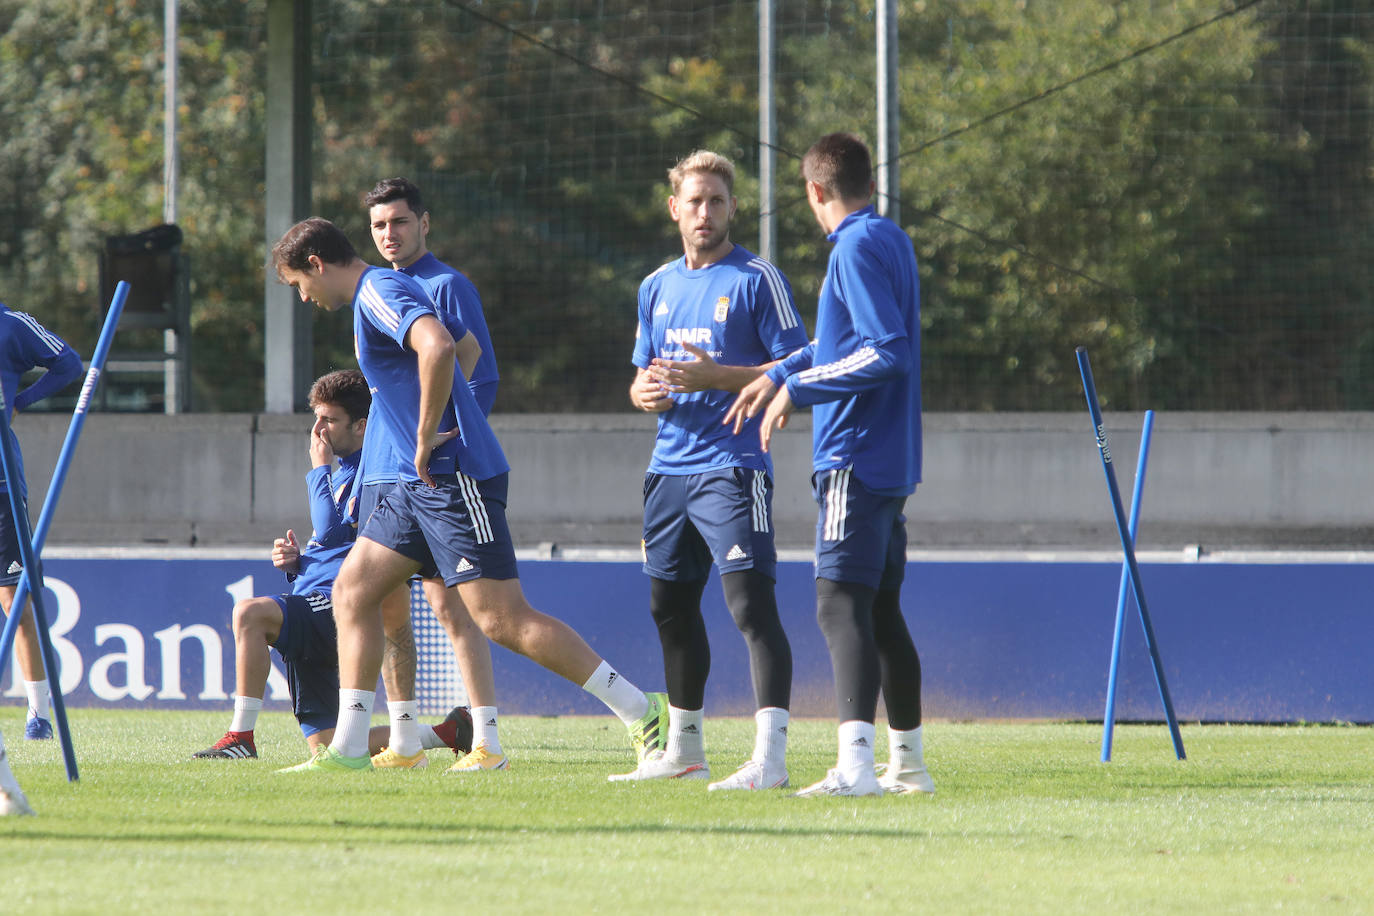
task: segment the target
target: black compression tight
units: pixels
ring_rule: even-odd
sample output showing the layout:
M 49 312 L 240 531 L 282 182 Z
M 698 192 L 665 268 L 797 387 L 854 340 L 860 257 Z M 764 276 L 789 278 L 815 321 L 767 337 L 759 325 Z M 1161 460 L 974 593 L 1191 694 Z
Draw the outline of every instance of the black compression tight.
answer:
M 919 657 L 901 613 L 898 590 L 878 591 L 856 583 L 817 579 L 817 617 L 830 652 L 835 681 L 839 721 L 875 721 L 878 694 L 881 689 L 886 701 L 890 728 L 905 730 L 921 725 L 921 677 Z
M 671 704 L 681 709 L 696 710 L 703 708 L 705 687 L 711 664 L 710 648 L 699 604 L 706 581 L 676 582 L 651 578 L 650 610 L 658 629 L 663 653 L 666 685 Z
M 725 574 L 721 577 L 726 603 L 736 624 L 747 644 L 757 708 L 774 707 L 789 709 L 792 674 L 792 657 L 789 643 L 778 614 L 773 580 L 753 570 L 742 570 Z
M 722 575 L 722 584 L 727 606 L 748 647 L 757 706 L 789 708 L 792 667 L 791 650 L 777 612 L 773 580 L 751 569 Z M 651 583 L 651 612 L 658 629 L 664 657 L 665 680 L 672 705 L 684 709 L 701 709 L 704 705 L 704 692 L 711 665 L 710 649 L 700 603 L 705 581 L 673 582 L 652 578 Z

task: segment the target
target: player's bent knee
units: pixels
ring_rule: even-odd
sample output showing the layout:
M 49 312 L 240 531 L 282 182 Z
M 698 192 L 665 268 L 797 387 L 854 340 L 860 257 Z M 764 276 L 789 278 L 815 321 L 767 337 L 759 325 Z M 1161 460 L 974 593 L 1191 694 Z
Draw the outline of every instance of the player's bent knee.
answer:
M 278 633 L 282 623 L 282 610 L 275 600 L 265 597 L 256 597 L 239 601 L 233 609 L 232 622 L 233 632 L 237 635 L 253 633 Z

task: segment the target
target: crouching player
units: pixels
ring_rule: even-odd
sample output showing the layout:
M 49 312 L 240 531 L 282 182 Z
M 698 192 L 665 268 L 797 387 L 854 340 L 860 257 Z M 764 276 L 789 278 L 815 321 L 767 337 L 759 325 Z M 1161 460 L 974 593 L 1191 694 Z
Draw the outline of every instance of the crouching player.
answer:
M 257 758 L 254 733 L 270 670 L 270 648 L 275 648 L 285 663 L 294 712 L 313 754 L 330 743 L 338 715 L 339 674 L 332 597 L 333 580 L 356 537 L 356 522 L 347 504 L 358 468 L 371 398 L 366 380 L 358 370 L 341 370 L 324 375 L 313 385 L 308 399 L 316 417 L 310 438 L 311 470 L 306 477 L 314 532 L 302 552 L 292 530 L 273 544 L 272 563 L 286 574 L 293 587 L 289 594 L 249 598 L 237 603 L 233 613 L 236 660 L 236 692 L 233 718 L 227 733 L 211 747 L 191 755 L 195 758 Z M 449 747 L 462 754 L 471 750 L 472 725 L 466 709 L 454 709 L 438 727 L 420 726 L 423 748 Z M 374 754 L 386 746 L 389 728 L 372 728 L 368 739 Z

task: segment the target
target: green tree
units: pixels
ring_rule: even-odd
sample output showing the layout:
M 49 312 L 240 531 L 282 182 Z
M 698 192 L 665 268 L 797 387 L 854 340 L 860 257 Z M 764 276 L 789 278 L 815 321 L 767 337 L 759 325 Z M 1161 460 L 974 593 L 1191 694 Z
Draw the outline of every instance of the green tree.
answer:
M 0 245 L 0 283 L 17 306 L 34 312 L 88 353 L 108 303 L 99 301 L 98 254 L 106 236 L 134 232 L 163 221 L 163 38 L 161 18 L 141 3 L 62 0 L 36 4 L 5 0 L 0 5 L 0 118 L 8 126 L 0 141 L 0 175 L 10 213 Z M 259 81 L 264 30 L 259 4 L 183 0 L 179 106 L 181 171 L 179 213 L 192 268 L 193 403 L 202 410 L 254 410 L 262 404 L 261 272 L 263 89 Z M 161 342 L 131 331 L 120 331 L 116 350 L 151 348 Z

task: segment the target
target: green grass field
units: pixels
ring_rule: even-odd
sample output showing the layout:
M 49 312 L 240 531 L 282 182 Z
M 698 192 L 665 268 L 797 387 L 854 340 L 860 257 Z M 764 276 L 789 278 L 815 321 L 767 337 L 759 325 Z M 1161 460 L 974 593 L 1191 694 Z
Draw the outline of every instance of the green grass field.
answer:
M 304 757 L 304 744 L 288 714 L 267 713 L 259 723 L 259 761 L 190 761 L 189 754 L 220 737 L 229 714 L 75 710 L 71 718 L 82 779 L 67 784 L 57 743 L 22 741 L 22 712 L 11 706 L 0 719 L 14 769 L 39 817 L 0 819 L 0 913 L 178 913 L 641 912 L 650 913 L 893 912 L 952 913 L 1248 912 L 1260 910 L 1336 913 L 1374 912 L 1374 728 L 1190 726 L 1182 730 L 1190 759 L 1176 762 L 1164 726 L 1118 727 L 1112 764 L 1099 763 L 1100 725 L 930 722 L 925 746 L 939 792 L 932 798 L 790 799 L 783 794 L 707 793 L 703 783 L 608 784 L 606 774 L 632 767 L 624 731 L 610 718 L 505 718 L 502 738 L 515 763 L 509 772 L 473 778 L 445 775 L 452 754 L 432 750 L 429 770 L 321 778 L 273 772 Z M 794 721 L 789 759 L 794 786 L 818 779 L 834 759 L 832 723 Z M 729 773 L 751 747 L 752 720 L 707 720 L 708 753 L 718 775 Z

